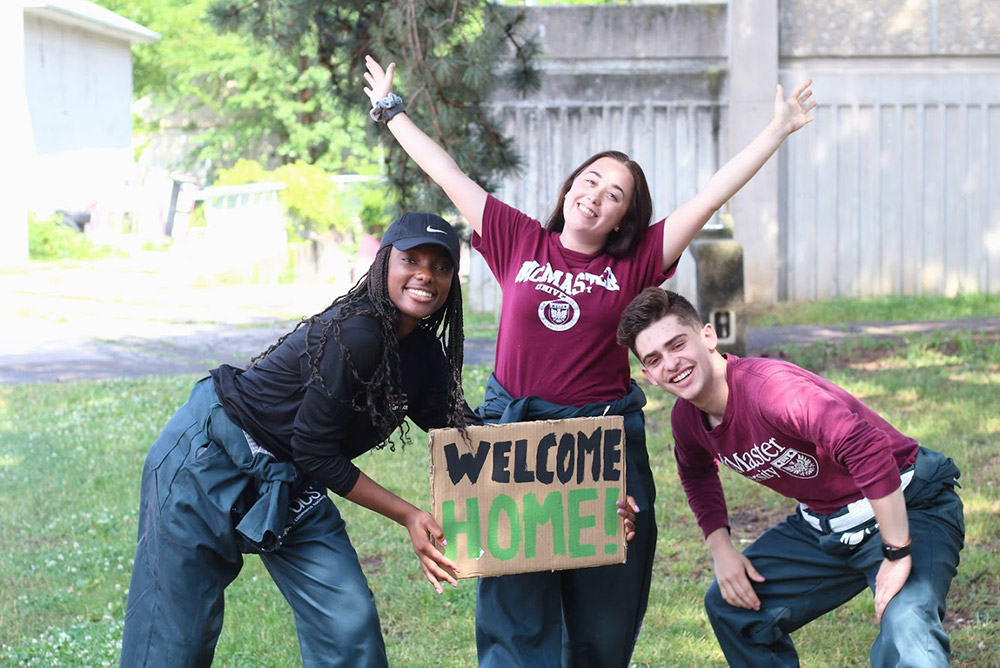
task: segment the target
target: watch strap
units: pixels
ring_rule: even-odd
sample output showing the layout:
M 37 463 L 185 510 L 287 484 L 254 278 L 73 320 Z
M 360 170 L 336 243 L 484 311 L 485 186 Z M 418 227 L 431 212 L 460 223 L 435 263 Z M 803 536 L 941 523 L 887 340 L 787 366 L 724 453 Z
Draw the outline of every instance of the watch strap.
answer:
M 910 555 L 911 551 L 912 537 L 902 546 L 898 547 L 883 543 L 881 548 L 884 558 L 890 561 L 895 561 Z

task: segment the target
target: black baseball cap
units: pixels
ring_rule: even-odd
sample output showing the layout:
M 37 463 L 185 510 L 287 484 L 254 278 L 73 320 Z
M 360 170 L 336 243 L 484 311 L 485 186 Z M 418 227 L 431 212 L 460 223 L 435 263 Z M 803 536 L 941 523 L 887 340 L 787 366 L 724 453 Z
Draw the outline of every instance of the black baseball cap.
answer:
M 451 257 L 456 268 L 459 266 L 460 251 L 459 240 L 454 228 L 442 218 L 434 214 L 422 212 L 411 212 L 405 214 L 387 229 L 381 241 L 380 249 L 390 245 L 400 250 L 407 250 L 423 244 L 434 244 L 444 247 Z

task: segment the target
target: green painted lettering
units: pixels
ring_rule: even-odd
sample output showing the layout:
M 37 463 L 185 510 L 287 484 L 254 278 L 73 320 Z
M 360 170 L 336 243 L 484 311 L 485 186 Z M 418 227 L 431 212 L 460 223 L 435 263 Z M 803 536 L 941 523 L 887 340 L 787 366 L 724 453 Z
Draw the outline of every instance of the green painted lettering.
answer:
M 481 542 L 478 497 L 468 497 L 466 501 L 466 520 L 460 521 L 456 517 L 454 500 L 447 500 L 442 503 L 442 528 L 449 544 L 445 548 L 445 556 L 453 560 L 457 558 L 457 536 L 464 533 L 467 538 L 467 550 L 469 559 L 479 559 L 481 551 Z
M 500 494 L 494 500 L 491 506 L 488 519 L 488 534 L 487 539 L 488 549 L 492 556 L 502 561 L 510 560 L 518 555 L 521 545 L 522 533 L 520 515 L 517 504 L 513 498 L 508 495 Z M 499 542 L 499 526 L 501 513 L 506 513 L 510 531 L 510 544 L 506 547 L 501 546 Z
M 581 504 L 588 501 L 598 500 L 598 491 L 594 488 L 586 488 L 582 489 L 573 489 L 568 492 L 568 545 L 570 557 L 574 558 L 595 556 L 597 548 L 592 544 L 580 544 L 580 534 L 582 530 L 596 525 L 596 516 L 592 514 L 581 516 Z
M 543 503 L 539 503 L 534 493 L 526 494 L 523 499 L 524 533 L 524 556 L 529 559 L 534 557 L 536 553 L 536 538 L 538 526 L 551 523 L 553 554 L 560 555 L 566 555 L 565 522 L 565 516 L 561 491 L 552 491 L 547 494 Z

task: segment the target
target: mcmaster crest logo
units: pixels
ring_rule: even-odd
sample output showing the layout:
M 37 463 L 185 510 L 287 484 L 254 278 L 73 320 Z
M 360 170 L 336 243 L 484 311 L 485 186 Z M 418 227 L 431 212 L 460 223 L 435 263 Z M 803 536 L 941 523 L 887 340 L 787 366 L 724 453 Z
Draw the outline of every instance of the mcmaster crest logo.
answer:
M 581 313 L 579 304 L 574 297 L 580 294 L 591 294 L 595 288 L 601 288 L 613 292 L 620 291 L 620 285 L 609 266 L 600 274 L 585 272 L 576 273 L 553 269 L 550 263 L 541 264 L 533 259 L 523 263 L 515 278 L 516 283 L 528 282 L 534 284 L 535 289 L 553 297 L 539 302 L 538 313 L 539 320 L 549 329 L 555 331 L 563 331 L 572 328 L 579 320 Z
M 574 326 L 579 319 L 580 309 L 576 301 L 567 296 L 560 299 L 543 301 L 539 306 L 538 313 L 539 318 L 546 327 L 555 331 L 563 331 Z

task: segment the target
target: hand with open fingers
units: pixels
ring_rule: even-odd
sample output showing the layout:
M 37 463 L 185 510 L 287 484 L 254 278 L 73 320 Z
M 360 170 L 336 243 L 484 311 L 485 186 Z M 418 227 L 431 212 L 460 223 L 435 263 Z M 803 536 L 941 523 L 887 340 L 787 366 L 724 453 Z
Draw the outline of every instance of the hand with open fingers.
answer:
M 363 74 L 368 85 L 364 89 L 373 106 L 393 91 L 393 78 L 395 67 L 395 63 L 390 63 L 387 68 L 383 69 L 381 65 L 371 56 L 367 55 L 365 59 L 367 71 Z
M 810 100 L 813 92 L 809 89 L 812 84 L 812 79 L 807 79 L 794 89 L 789 96 L 785 99 L 783 87 L 779 84 L 777 86 L 774 105 L 774 117 L 773 122 L 778 123 L 789 135 L 816 119 L 808 114 L 817 106 L 816 100 Z
M 731 605 L 742 608 L 756 610 L 760 610 L 760 601 L 753 588 L 751 581 L 758 582 L 764 582 L 765 578 L 756 570 L 749 559 L 733 547 L 718 554 L 713 554 L 714 566 L 716 576 L 723 598 Z
M 635 514 L 640 510 L 634 498 L 629 495 L 624 502 L 621 498 L 616 502 L 618 507 L 617 514 L 622 517 L 625 533 L 626 541 L 631 541 L 635 535 L 635 522 L 636 518 Z
M 425 511 L 418 510 L 407 519 L 406 526 L 409 531 L 414 550 L 418 557 L 425 575 L 438 594 L 444 593 L 440 582 L 446 582 L 457 588 L 457 580 L 455 575 L 459 570 L 454 562 L 444 556 L 443 552 L 438 549 L 437 545 L 447 545 L 443 531 L 431 514 Z
M 884 559 L 876 576 L 874 597 L 876 620 L 880 624 L 885 610 L 891 600 L 902 588 L 909 576 L 912 566 L 912 560 L 910 556 L 906 556 L 900 559 L 894 560 Z

